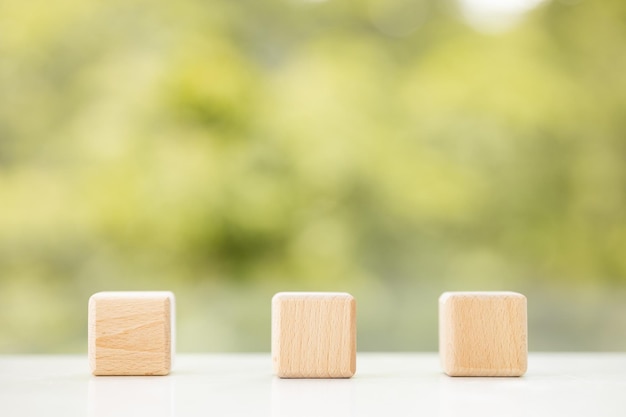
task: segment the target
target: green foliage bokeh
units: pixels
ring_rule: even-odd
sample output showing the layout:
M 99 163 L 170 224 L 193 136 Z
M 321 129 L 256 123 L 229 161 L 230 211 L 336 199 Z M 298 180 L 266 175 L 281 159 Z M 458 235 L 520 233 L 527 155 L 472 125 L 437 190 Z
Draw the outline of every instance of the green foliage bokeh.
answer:
M 263 1 L 22 1 L 0 2 L 0 352 L 82 351 L 85 344 L 86 300 L 93 291 L 123 289 L 172 289 L 178 296 L 180 349 L 185 350 L 268 350 L 270 296 L 279 290 L 340 290 L 352 292 L 359 302 L 359 348 L 366 350 L 436 349 L 436 297 L 444 290 L 513 289 L 528 294 L 532 349 L 625 349 L 626 335 L 615 332 L 626 325 L 626 28 L 626 4 L 620 1 L 547 2 L 530 12 L 516 26 L 500 33 L 482 33 L 466 25 L 452 1 L 341 2 Z

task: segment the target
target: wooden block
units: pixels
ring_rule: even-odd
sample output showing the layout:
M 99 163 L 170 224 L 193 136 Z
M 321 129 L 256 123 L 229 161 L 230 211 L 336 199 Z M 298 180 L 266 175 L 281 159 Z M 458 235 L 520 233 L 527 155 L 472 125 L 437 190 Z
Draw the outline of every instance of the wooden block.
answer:
M 149 291 L 145 292 L 102 292 L 92 295 L 89 300 L 88 327 L 88 353 L 91 370 L 94 375 L 166 375 L 170 372 L 174 347 L 174 296 L 171 292 L 159 291 Z
M 275 295 L 272 300 L 272 357 L 275 373 L 282 378 L 348 378 L 354 375 L 356 368 L 356 301 L 349 293 L 282 292 Z
M 439 348 L 441 361 L 444 372 L 450 376 L 521 376 L 527 371 L 527 298 L 521 294 L 512 292 L 446 292 L 439 298 Z

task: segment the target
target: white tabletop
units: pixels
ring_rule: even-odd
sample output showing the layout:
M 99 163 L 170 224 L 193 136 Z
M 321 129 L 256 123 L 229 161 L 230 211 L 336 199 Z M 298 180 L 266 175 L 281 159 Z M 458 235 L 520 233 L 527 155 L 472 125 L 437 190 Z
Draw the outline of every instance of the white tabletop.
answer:
M 359 353 L 357 361 L 357 374 L 350 380 L 282 380 L 272 376 L 270 354 L 222 354 L 178 355 L 173 373 L 163 377 L 94 377 L 89 374 L 87 358 L 83 356 L 0 356 L 0 416 L 131 416 L 135 417 L 212 416 L 405 416 L 621 416 L 626 416 L 626 354 L 530 354 L 528 374 L 520 378 L 450 378 L 441 373 L 437 354 L 387 354 Z

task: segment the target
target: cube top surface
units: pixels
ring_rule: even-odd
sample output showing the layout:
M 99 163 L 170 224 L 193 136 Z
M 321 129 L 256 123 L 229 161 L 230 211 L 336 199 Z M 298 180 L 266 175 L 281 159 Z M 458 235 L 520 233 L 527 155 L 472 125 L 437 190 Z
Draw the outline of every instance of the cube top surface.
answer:
M 328 300 L 334 298 L 350 300 L 355 299 L 352 295 L 346 292 L 279 292 L 274 295 L 272 299 L 273 302 L 283 301 L 287 300 L 306 299 L 313 299 Z
M 511 291 L 469 291 L 465 292 L 459 291 L 453 291 L 449 292 L 445 292 L 440 296 L 439 301 L 444 303 L 450 299 L 458 298 L 457 299 L 469 298 L 478 299 L 503 298 L 517 298 L 524 299 L 526 298 L 523 294 Z
M 354 297 L 348 293 L 330 292 L 281 292 L 272 297 L 272 357 L 276 374 L 283 378 L 349 378 L 356 372 L 356 303 Z
M 167 298 L 174 299 L 174 294 L 170 291 L 104 291 L 93 294 L 90 298 L 90 300 L 117 299 L 163 299 Z
M 452 376 L 522 376 L 527 370 L 527 302 L 525 296 L 519 293 L 502 291 L 500 292 L 451 292 L 442 294 L 439 300 L 439 318 L 440 356 L 444 372 Z
M 94 375 L 166 375 L 170 371 L 174 346 L 174 294 L 168 291 L 125 291 L 121 292 L 102 292 L 92 295 L 89 300 L 88 350 L 90 366 Z

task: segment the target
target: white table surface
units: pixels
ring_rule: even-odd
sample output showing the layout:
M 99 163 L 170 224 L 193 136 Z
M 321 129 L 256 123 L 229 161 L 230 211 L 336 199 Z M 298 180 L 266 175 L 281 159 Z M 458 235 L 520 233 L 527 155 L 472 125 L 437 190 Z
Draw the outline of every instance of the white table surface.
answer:
M 440 372 L 437 354 L 359 353 L 357 360 L 357 373 L 352 379 L 336 380 L 282 380 L 272 376 L 270 354 L 216 354 L 178 355 L 173 372 L 167 377 L 95 377 L 90 375 L 86 356 L 0 356 L 0 416 L 152 416 L 301 416 L 552 416 L 626 416 L 626 353 L 586 354 L 530 354 L 528 374 L 520 378 L 450 378 Z

